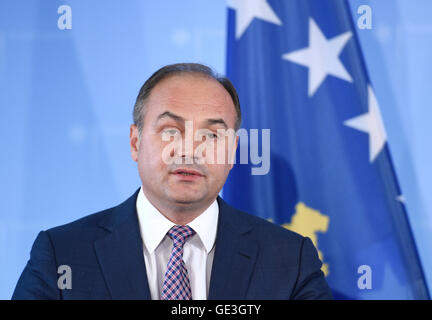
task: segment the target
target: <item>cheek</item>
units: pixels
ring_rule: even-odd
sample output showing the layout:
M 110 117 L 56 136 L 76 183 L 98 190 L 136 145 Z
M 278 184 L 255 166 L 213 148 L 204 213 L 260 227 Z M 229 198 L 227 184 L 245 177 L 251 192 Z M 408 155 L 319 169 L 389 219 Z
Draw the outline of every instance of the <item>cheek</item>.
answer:
M 226 164 L 213 164 L 208 166 L 208 170 L 210 171 L 210 179 L 219 186 L 219 185 L 223 185 L 228 175 L 230 167 Z
M 165 166 L 162 160 L 161 156 L 163 148 L 163 144 L 156 139 L 144 139 L 140 141 L 140 146 L 138 154 L 138 163 L 142 170 L 149 170 L 149 171 L 164 167 Z
M 227 139 L 223 142 L 219 143 L 216 144 L 214 149 L 215 159 L 215 163 L 227 165 L 230 165 L 233 161 L 235 154 L 235 144 L 230 140 L 232 139 L 225 138 Z

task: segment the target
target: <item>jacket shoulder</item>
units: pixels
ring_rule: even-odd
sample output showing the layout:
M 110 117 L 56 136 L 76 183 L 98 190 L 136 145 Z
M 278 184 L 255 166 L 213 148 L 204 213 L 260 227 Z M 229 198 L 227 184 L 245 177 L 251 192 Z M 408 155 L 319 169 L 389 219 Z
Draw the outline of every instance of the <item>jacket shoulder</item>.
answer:
M 69 223 L 46 230 L 46 231 L 50 236 L 60 240 L 63 239 L 70 240 L 74 238 L 82 236 L 84 241 L 85 240 L 95 239 L 100 233 L 105 234 L 106 229 L 110 230 L 112 226 L 122 222 L 131 217 L 136 211 L 136 200 L 139 190 L 139 188 L 134 194 L 124 201 L 116 206 L 93 213 Z
M 228 213 L 236 217 L 232 217 L 237 221 L 234 223 L 250 225 L 252 228 L 255 237 L 265 242 L 269 241 L 273 243 L 286 243 L 295 244 L 301 246 L 305 238 L 301 235 L 293 231 L 287 229 L 281 226 L 263 218 L 254 215 L 240 210 L 233 207 L 228 204 L 222 199 L 221 204 L 223 209 L 231 211 Z
M 261 218 L 245 212 L 240 211 L 244 218 L 249 220 L 249 221 L 263 238 L 273 242 L 284 241 L 286 241 L 300 245 L 304 240 L 305 237 L 295 232 L 285 228 L 268 220 Z
M 99 222 L 103 219 L 109 215 L 113 214 L 115 207 L 110 208 L 102 210 L 88 215 L 71 222 L 58 226 L 45 230 L 51 237 L 57 237 L 63 235 L 69 235 L 75 233 L 81 233 L 87 231 L 92 231 L 98 228 Z

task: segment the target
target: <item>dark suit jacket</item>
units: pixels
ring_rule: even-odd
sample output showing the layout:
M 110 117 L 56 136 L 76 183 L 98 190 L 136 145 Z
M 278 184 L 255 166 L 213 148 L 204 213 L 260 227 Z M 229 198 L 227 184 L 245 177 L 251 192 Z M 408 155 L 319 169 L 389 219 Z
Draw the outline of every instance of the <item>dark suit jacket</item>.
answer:
M 147 280 L 142 241 L 140 233 L 136 209 L 137 190 L 134 195 L 118 206 L 93 214 L 68 224 L 40 232 L 34 242 L 29 260 L 18 282 L 13 295 L 12 299 L 151 299 Z M 219 213 L 214 260 L 212 270 L 208 299 L 331 299 L 332 295 L 320 268 L 321 264 L 311 240 L 264 220 L 232 208 L 218 196 Z M 57 272 L 60 265 L 69 265 L 72 272 L 72 288 L 59 290 L 57 283 L 60 276 Z

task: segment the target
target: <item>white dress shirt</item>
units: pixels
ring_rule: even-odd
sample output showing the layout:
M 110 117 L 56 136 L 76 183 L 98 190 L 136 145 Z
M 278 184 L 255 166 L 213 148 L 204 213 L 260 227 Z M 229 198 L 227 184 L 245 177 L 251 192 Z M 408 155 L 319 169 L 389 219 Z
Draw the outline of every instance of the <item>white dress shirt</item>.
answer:
M 147 198 L 141 188 L 138 195 L 136 204 L 141 235 L 143 242 L 143 249 L 148 282 L 152 300 L 159 300 L 162 292 L 162 288 L 167 265 L 173 246 L 173 242 L 167 233 L 175 224 L 169 220 L 154 207 Z M 188 224 L 196 233 L 192 237 L 188 239 L 184 245 L 184 252 L 183 257 L 188 272 L 192 293 L 192 300 L 203 300 L 207 299 L 209 287 L 211 271 L 213 260 L 219 210 L 216 199 L 204 212 Z

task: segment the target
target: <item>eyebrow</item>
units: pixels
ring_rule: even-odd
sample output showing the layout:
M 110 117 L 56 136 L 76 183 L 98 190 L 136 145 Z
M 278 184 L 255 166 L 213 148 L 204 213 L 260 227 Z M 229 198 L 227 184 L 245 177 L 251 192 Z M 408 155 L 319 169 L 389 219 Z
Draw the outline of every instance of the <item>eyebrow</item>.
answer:
M 172 118 L 174 120 L 178 122 L 185 122 L 185 120 L 184 118 L 173 113 L 168 111 L 166 111 L 164 112 L 158 116 L 157 121 L 164 118 Z
M 207 119 L 207 121 L 208 125 L 221 124 L 226 128 L 224 129 L 228 129 L 228 127 L 226 123 L 222 118 L 217 118 L 219 119 Z
M 184 118 L 169 111 L 165 111 L 158 116 L 157 121 L 158 121 L 164 118 L 170 118 L 178 122 L 184 123 L 185 121 L 185 119 Z M 206 121 L 208 125 L 212 125 L 219 124 L 223 125 L 226 130 L 228 127 L 225 121 L 221 118 L 214 119 L 210 118 L 206 120 Z

